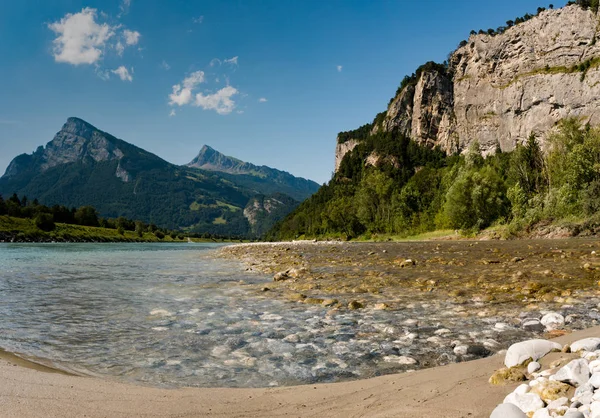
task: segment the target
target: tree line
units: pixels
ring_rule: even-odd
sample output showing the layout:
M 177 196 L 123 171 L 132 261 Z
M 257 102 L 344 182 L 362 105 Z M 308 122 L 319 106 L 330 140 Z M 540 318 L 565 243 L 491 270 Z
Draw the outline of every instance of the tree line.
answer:
M 600 223 L 600 128 L 594 128 L 575 119 L 567 119 L 560 122 L 556 131 L 547 138 L 547 150 L 543 153 L 538 140 L 534 134 L 510 152 L 502 152 L 498 144 L 495 154 L 483 157 L 478 142 L 474 141 L 464 155 L 446 155 L 438 149 L 426 148 L 397 133 L 379 133 L 370 137 L 345 156 L 339 170 L 330 181 L 275 228 L 269 236 L 270 239 L 293 239 L 303 236 L 309 237 L 326 236 L 354 237 L 381 234 L 411 235 L 441 229 L 456 229 L 472 233 L 493 225 L 503 226 L 509 235 L 529 230 L 541 222 L 575 221 L 592 226 Z M 375 165 L 366 162 L 377 160 Z
M 140 239 L 146 232 L 154 234 L 157 238 L 162 239 L 169 234 L 172 239 L 184 239 L 184 234 L 178 231 L 158 227 L 152 223 L 148 224 L 141 221 L 135 221 L 121 216 L 115 219 L 100 217 L 96 209 L 91 206 L 82 206 L 78 208 L 71 208 L 61 205 L 54 205 L 50 207 L 40 204 L 37 199 L 30 200 L 27 196 L 20 197 L 15 192 L 11 197 L 5 200 L 0 194 L 0 214 L 18 218 L 32 219 L 37 227 L 43 231 L 49 232 L 55 229 L 57 223 L 95 227 L 99 227 L 117 230 L 120 235 L 124 235 L 125 231 L 133 231 Z

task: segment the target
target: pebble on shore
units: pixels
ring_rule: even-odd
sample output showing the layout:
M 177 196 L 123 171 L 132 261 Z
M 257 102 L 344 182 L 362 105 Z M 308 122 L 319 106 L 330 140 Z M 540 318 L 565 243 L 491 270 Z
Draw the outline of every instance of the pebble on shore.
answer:
M 530 361 L 540 359 L 550 352 L 562 349 L 559 343 L 543 340 L 530 340 L 514 344 L 508 349 L 505 359 L 505 365 L 514 369 L 527 366 L 527 371 L 531 380 L 519 386 L 505 398 L 503 403 L 497 406 L 491 414 L 489 418 L 522 418 L 526 417 L 537 418 L 557 417 L 578 418 L 600 418 L 600 338 L 587 338 L 572 343 L 570 347 L 573 353 L 578 353 L 580 357 L 562 365 L 556 362 L 551 364 L 549 369 L 541 371 L 541 365 L 535 361 Z

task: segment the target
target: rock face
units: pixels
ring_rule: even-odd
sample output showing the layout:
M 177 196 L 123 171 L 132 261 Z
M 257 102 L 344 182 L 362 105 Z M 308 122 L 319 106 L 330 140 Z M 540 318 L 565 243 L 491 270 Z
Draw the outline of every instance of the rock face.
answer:
M 284 194 L 276 194 L 272 196 L 259 195 L 250 199 L 243 211 L 243 215 L 247 219 L 252 231 L 255 236 L 260 236 L 265 233 L 278 221 L 282 219 L 300 203 Z
M 453 108 L 453 83 L 450 77 L 436 70 L 422 72 L 415 86 L 409 85 L 392 101 L 381 125 L 373 127 L 373 133 L 379 130 L 390 131 L 395 129 L 421 143 L 432 147 L 439 144 L 445 149 L 452 150 L 455 126 Z
M 465 44 L 451 54 L 448 70 L 444 74 L 436 69 L 429 69 L 418 74 L 416 84 L 410 84 L 397 94 L 389 105 L 384 119 L 374 124 L 372 132 L 397 130 L 422 144 L 433 146 L 438 145 L 447 152 L 464 151 L 472 141 L 478 141 L 484 154 L 493 153 L 498 146 L 504 151 L 510 151 L 534 132 L 544 145 L 544 141 L 556 122 L 566 117 L 578 117 L 594 125 L 600 123 L 600 44 L 595 41 L 598 35 L 598 17 L 591 11 L 572 4 L 561 9 L 544 11 L 532 19 L 514 26 L 497 35 L 472 35 Z M 336 153 L 336 171 L 345 154 L 357 144 L 352 141 L 351 146 L 338 146 Z
M 359 143 L 357 140 L 352 139 L 345 142 L 341 143 L 337 141 L 336 149 L 335 170 L 337 172 L 341 164 L 343 158 L 347 153 L 352 151 Z

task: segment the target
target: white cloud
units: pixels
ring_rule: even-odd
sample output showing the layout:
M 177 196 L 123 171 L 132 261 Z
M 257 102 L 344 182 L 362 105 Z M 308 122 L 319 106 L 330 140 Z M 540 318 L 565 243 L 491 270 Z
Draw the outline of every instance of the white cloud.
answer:
M 106 81 L 110 79 L 110 71 L 105 69 L 101 69 L 101 68 L 97 66 L 95 72 L 98 77 L 104 81 Z
M 200 16 L 196 18 L 194 18 L 192 19 L 193 23 L 198 24 L 202 24 L 204 19 L 204 16 Z
M 263 103 L 267 102 L 268 100 L 266 98 L 262 97 L 258 99 L 258 102 Z
M 212 67 L 213 67 L 218 64 L 219 65 L 221 65 L 221 61 L 217 58 L 215 58 L 211 60 L 209 65 Z
M 131 70 L 131 74 L 129 71 L 125 66 L 121 66 L 116 69 L 111 71 L 113 73 L 118 75 L 122 81 L 127 81 L 131 82 L 133 79 L 132 75 L 133 71 L 133 67 Z
M 81 12 L 73 14 L 69 13 L 64 16 L 60 21 L 48 24 L 49 28 L 59 36 L 53 41 L 53 54 L 56 62 L 63 62 L 75 65 L 86 64 L 93 64 L 100 60 L 102 56 L 104 48 L 107 42 L 114 34 L 115 28 L 105 23 L 99 24 L 96 22 L 97 10 L 92 8 L 84 8 Z
M 197 71 L 192 73 L 187 77 L 183 80 L 184 89 L 185 88 L 189 89 L 191 90 L 195 88 L 198 84 L 203 83 L 205 79 L 204 76 L 204 72 L 202 71 Z
M 116 51 L 119 56 L 122 56 L 125 49 L 125 46 L 120 42 L 122 41 L 118 41 L 116 45 L 115 46 Z
M 161 68 L 167 71 L 170 70 L 171 67 L 170 66 L 164 59 L 160 65 Z
M 233 65 L 238 65 L 238 56 L 235 56 L 229 59 L 226 59 L 222 62 L 227 63 Z
M 135 45 L 137 44 L 141 35 L 139 32 L 126 29 L 123 32 L 123 34 L 126 44 L 130 46 Z
M 120 12 L 118 16 L 119 18 L 123 15 L 126 15 L 129 11 L 131 4 L 131 0 L 122 0 L 120 7 Z
M 238 93 L 238 90 L 231 86 L 226 86 L 215 93 L 205 95 L 201 93 L 197 94 L 193 105 L 201 107 L 205 110 L 215 110 L 218 114 L 225 115 L 231 113 L 235 107 L 235 102 L 230 98 Z
M 175 109 L 171 109 L 170 114 L 169 112 L 169 117 L 173 117 L 177 114 L 176 113 Z
M 338 72 L 342 72 L 343 66 L 341 65 L 339 65 L 336 67 Z
M 197 71 L 192 73 L 187 77 L 183 81 L 181 84 L 177 84 L 172 87 L 173 91 L 169 96 L 170 101 L 169 102 L 170 105 L 175 105 L 182 106 L 191 103 L 192 99 L 192 90 L 205 80 L 203 71 Z

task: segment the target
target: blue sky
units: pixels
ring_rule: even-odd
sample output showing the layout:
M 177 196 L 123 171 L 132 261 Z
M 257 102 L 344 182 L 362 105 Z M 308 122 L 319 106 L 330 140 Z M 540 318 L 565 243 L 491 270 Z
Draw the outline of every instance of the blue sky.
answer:
M 0 89 L 0 173 L 17 154 L 29 153 L 50 141 L 69 116 L 78 116 L 105 131 L 152 152 L 173 163 L 184 164 L 192 160 L 204 143 L 247 162 L 271 166 L 322 183 L 328 181 L 333 170 L 336 133 L 370 122 L 386 105 L 403 77 L 428 60 L 441 62 L 471 30 L 494 28 L 547 4 L 528 0 L 449 1 L 331 0 L 276 0 L 197 1 L 119 0 L 93 1 L 58 0 L 39 2 L 0 2 Z

